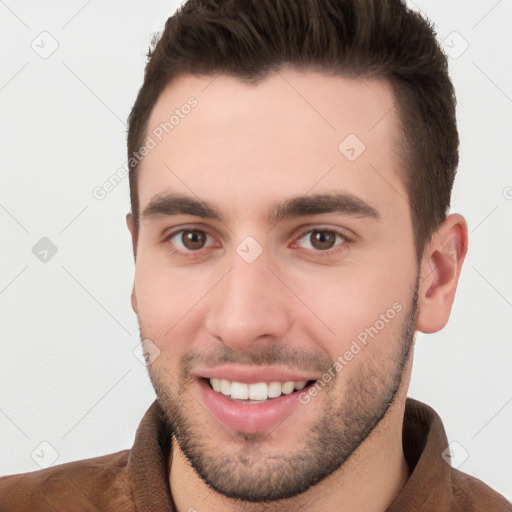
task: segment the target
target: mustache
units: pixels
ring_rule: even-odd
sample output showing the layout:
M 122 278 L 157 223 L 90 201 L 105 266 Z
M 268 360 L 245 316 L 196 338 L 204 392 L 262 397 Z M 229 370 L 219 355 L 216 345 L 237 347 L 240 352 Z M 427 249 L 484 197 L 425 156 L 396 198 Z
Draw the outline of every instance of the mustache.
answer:
M 224 344 L 199 352 L 187 352 L 180 358 L 181 378 L 189 377 L 194 368 L 200 365 L 213 368 L 227 363 L 250 366 L 283 366 L 290 369 L 307 371 L 314 370 L 323 373 L 332 366 L 333 361 L 324 354 L 274 344 L 270 346 L 260 346 L 251 350 L 235 350 Z

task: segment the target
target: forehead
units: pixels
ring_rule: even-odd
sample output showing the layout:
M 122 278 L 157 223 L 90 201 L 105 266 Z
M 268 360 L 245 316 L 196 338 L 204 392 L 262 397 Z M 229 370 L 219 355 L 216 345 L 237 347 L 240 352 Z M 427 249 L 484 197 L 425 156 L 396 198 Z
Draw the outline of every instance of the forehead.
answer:
M 180 75 L 162 92 L 150 116 L 146 133 L 152 147 L 141 162 L 138 187 L 141 210 L 156 195 L 166 192 L 176 192 L 196 196 L 204 200 L 222 203 L 225 208 L 235 210 L 264 207 L 265 203 L 304 195 L 310 192 L 321 193 L 342 190 L 389 208 L 402 201 L 407 208 L 406 193 L 400 178 L 399 137 L 400 132 L 392 89 L 386 81 L 355 79 L 318 72 L 283 69 L 266 77 L 255 86 L 227 75 L 209 76 Z

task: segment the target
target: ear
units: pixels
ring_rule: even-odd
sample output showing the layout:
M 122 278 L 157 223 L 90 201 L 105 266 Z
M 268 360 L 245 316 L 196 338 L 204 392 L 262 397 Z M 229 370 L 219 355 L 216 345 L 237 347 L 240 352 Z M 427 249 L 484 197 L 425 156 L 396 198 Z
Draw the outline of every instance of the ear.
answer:
M 462 266 L 467 252 L 468 242 L 468 230 L 466 220 L 459 214 L 450 214 L 435 232 L 424 251 L 421 263 L 419 294 L 418 300 L 419 304 L 419 310 L 416 329 L 424 333 L 433 333 L 443 329 L 449 318 Z
M 126 215 L 126 223 L 131 236 L 132 242 L 132 247 L 134 258 L 135 262 L 136 260 L 137 246 L 137 234 L 135 231 L 135 225 L 132 213 L 131 212 Z
M 135 282 L 133 286 L 132 285 L 131 299 L 131 303 L 133 311 L 137 314 L 138 314 L 138 306 L 137 299 L 135 291 Z
M 135 262 L 136 262 L 137 250 L 137 235 L 135 229 L 133 217 L 132 213 L 128 213 L 126 216 L 126 223 L 132 239 L 132 248 Z M 137 315 L 138 311 L 137 300 L 135 290 L 135 282 L 132 287 L 131 298 L 132 308 Z

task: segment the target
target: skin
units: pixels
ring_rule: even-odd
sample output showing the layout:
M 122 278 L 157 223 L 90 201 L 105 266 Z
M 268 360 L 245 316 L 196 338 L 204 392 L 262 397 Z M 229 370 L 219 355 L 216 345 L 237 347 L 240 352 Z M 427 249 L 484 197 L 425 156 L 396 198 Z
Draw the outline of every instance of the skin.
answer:
M 136 270 L 131 302 L 139 320 L 142 339 L 149 339 L 160 354 L 148 368 L 160 402 L 176 428 L 184 429 L 181 443 L 173 439 L 169 478 L 177 510 L 353 510 L 384 511 L 398 494 L 410 474 L 401 449 L 402 422 L 411 369 L 414 331 L 435 332 L 443 328 L 448 319 L 467 245 L 467 225 L 460 215 L 450 214 L 426 246 L 420 265 L 416 260 L 410 207 L 400 175 L 399 128 L 392 89 L 385 81 L 353 79 L 304 70 L 283 69 L 253 86 L 227 76 L 179 76 L 161 95 L 148 122 L 148 134 L 193 95 L 199 103 L 141 162 L 138 185 L 141 213 L 159 197 L 171 193 L 208 203 L 222 215 L 219 219 L 185 213 L 139 217 L 138 237 L 130 214 L 126 220 L 133 239 Z M 257 366 L 306 372 L 318 379 L 367 327 L 372 325 L 395 303 L 403 309 L 305 405 L 297 406 L 277 427 L 265 432 L 239 433 L 222 426 L 203 403 L 195 375 L 226 357 L 237 367 Z M 268 504 L 232 500 L 234 479 L 239 493 L 273 483 L 279 489 L 278 475 L 291 482 L 300 453 L 329 467 L 329 475 L 293 496 Z M 377 211 L 377 217 L 334 211 L 276 219 L 268 213 L 290 199 L 348 193 Z M 337 148 L 348 134 L 357 134 L 366 150 L 351 162 Z M 180 229 L 193 229 L 208 234 L 206 246 L 192 251 L 182 244 Z M 250 235 L 263 251 L 251 264 L 242 259 L 236 248 Z M 333 248 L 312 245 L 312 229 L 336 238 Z M 322 438 L 334 451 L 319 458 L 316 451 Z M 184 454 L 188 449 L 196 459 L 193 465 L 203 464 L 203 480 Z M 334 439 L 347 441 L 348 449 L 336 452 Z M 187 446 L 185 427 L 193 434 Z M 224 478 L 220 468 L 225 468 L 232 477 Z

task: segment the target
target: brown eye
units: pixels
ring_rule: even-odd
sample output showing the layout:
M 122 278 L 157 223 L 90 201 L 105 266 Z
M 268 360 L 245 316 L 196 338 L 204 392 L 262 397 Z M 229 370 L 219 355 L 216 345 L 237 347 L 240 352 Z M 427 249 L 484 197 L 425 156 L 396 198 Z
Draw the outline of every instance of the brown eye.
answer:
M 319 251 L 326 251 L 346 241 L 342 235 L 335 231 L 324 229 L 316 229 L 308 232 L 301 237 L 298 242 L 303 248 Z
M 201 230 L 191 229 L 186 230 L 182 230 L 174 233 L 169 239 L 172 245 L 185 252 L 190 251 L 197 251 L 206 247 L 212 244 L 212 239 L 210 235 Z
M 326 250 L 331 248 L 335 245 L 336 239 L 336 234 L 331 231 L 313 231 L 310 236 L 310 240 L 311 244 L 315 249 L 322 250 Z
M 206 245 L 207 236 L 204 232 L 196 230 L 186 231 L 182 232 L 181 239 L 183 245 L 186 249 L 191 250 L 197 250 L 202 248 Z

